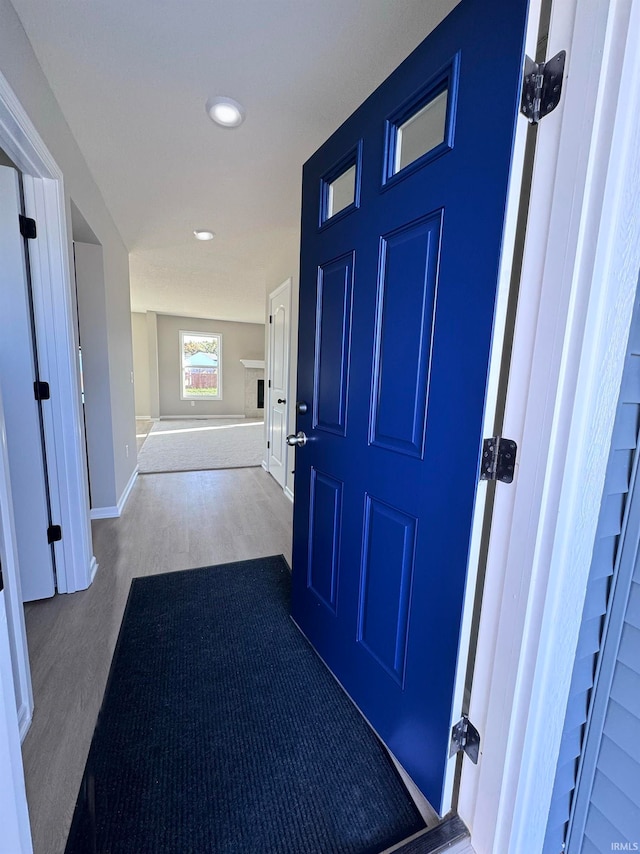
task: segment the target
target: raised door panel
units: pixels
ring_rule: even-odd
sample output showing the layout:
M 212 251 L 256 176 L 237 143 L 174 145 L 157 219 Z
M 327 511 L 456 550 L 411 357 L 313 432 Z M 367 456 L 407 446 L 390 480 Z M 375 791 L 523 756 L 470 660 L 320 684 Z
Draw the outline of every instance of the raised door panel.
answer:
M 372 444 L 421 458 L 424 451 L 424 436 L 429 379 L 429 371 L 436 296 L 441 224 L 441 216 L 439 212 L 382 238 L 378 282 L 371 434 Z
M 405 666 L 408 638 L 408 623 L 412 581 L 414 571 L 417 518 L 367 495 L 366 500 L 358 627 L 358 640 L 362 646 L 401 688 L 404 684 Z
M 285 392 L 287 383 L 286 370 L 286 356 L 288 344 L 287 337 L 287 327 L 286 308 L 282 303 L 275 308 L 272 315 L 273 335 L 273 350 L 272 373 L 271 379 L 273 389 L 277 392 Z
M 330 611 L 335 613 L 337 608 L 338 563 L 339 557 L 342 519 L 342 483 L 334 478 L 314 469 L 311 478 L 309 556 L 307 586 Z
M 317 428 L 345 436 L 348 389 L 354 259 L 353 252 L 319 267 L 317 289 L 317 322 L 315 339 L 314 392 L 314 424 Z

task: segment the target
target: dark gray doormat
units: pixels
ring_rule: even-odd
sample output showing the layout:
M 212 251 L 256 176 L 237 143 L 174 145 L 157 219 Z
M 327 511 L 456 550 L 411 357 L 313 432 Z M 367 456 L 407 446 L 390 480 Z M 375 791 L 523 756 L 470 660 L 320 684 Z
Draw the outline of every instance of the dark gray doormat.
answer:
M 288 617 L 290 573 L 283 557 L 274 557 L 134 579 L 131 589 L 66 848 L 66 854 L 288 854 L 376 854 L 424 828 L 424 824 L 380 743 Z

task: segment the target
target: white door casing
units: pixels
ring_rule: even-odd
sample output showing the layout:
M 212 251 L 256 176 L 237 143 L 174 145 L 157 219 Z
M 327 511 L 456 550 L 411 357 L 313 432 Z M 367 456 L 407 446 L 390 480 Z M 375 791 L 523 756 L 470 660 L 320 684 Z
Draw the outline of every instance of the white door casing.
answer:
M 0 596 L 4 596 L 4 603 L 9 639 L 10 666 L 13 676 L 12 696 L 17 710 L 20 738 L 24 739 L 31 723 L 33 712 L 33 699 L 31 677 L 28 659 L 24 611 L 20 581 L 9 473 L 9 461 L 4 421 L 2 395 L 0 391 L 0 560 L 4 583 L 4 591 Z
M 4 76 L 0 73 L 0 145 L 22 173 L 25 213 L 37 221 L 38 239 L 29 241 L 29 252 L 40 375 L 51 386 L 51 399 L 43 411 L 53 520 L 62 527 L 62 540 L 55 545 L 58 592 L 72 592 L 86 588 L 90 584 L 97 567 L 92 555 L 86 468 L 83 439 L 75 328 L 75 303 L 73 293 L 67 223 L 68 211 L 62 173 Z
M 19 228 L 20 201 L 19 196 L 19 176 L 14 169 L 2 166 L 0 170 L 0 255 L 3 259 L 0 268 L 0 315 L 3 319 L 3 329 L 0 338 L 0 384 L 2 391 L 9 460 L 14 518 L 23 602 L 50 597 L 56 592 L 52 550 L 47 539 L 49 520 L 46 479 L 38 405 L 34 395 L 35 376 L 27 278 L 23 243 Z
M 288 391 L 289 385 L 290 335 L 291 290 L 291 279 L 287 279 L 269 296 L 269 321 L 268 394 L 268 418 L 267 437 L 269 444 L 267 455 L 268 470 L 283 489 L 285 488 L 288 457 L 288 447 L 286 442 L 289 408 Z
M 70 592 L 88 587 L 98 567 L 92 551 L 79 393 L 70 256 L 67 226 L 68 212 L 63 183 L 63 175 L 4 76 L 0 72 L 0 145 L 22 173 L 26 215 L 37 220 L 38 239 L 30 241 L 29 252 L 41 376 L 49 381 L 52 391 L 50 405 L 45 411 L 44 428 L 50 478 L 55 487 L 51 493 L 52 513 L 63 529 L 63 539 L 55 545 L 58 591 Z M 32 848 L 19 739 L 26 736 L 33 711 L 33 701 L 15 537 L 8 450 L 0 399 L 0 548 L 5 588 L 2 594 L 0 626 L 0 778 L 5 784 L 0 802 L 0 823 L 11 854 L 31 854 Z M 16 706 L 18 711 L 18 727 L 14 726 Z
M 464 762 L 458 810 L 472 832 L 472 842 L 478 854 L 542 849 L 600 504 L 640 259 L 640 150 L 639 1 L 635 0 L 569 0 L 553 5 L 547 56 L 565 48 L 568 61 L 560 107 L 539 126 L 520 296 L 505 416 L 505 434 L 519 442 L 517 477 L 511 487 L 497 488 L 489 551 L 470 712 L 482 736 L 480 764 Z
M 0 593 L 0 780 L 2 780 L 2 795 L 0 799 L 0 826 L 2 830 L 0 841 L 0 852 L 8 854 L 31 854 L 32 850 L 27 802 L 16 712 L 13 700 L 12 677 L 9 646 L 10 634 L 8 630 L 4 591 Z

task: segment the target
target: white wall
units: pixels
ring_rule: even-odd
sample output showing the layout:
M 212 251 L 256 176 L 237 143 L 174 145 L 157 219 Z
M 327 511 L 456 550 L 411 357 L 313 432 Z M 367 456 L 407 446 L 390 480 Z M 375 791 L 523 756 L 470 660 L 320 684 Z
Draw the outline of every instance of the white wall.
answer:
M 149 374 L 148 378 L 149 394 L 150 417 L 156 419 L 160 417 L 159 390 L 158 345 L 157 316 L 155 312 L 149 311 L 146 313 L 147 325 L 148 365 Z
M 149 345 L 146 313 L 134 312 L 131 317 L 132 325 L 132 333 L 135 405 L 135 413 L 137 418 L 151 418 Z
M 244 368 L 240 359 L 264 359 L 264 325 L 162 315 L 157 315 L 159 410 L 160 417 L 191 416 L 211 417 L 229 415 L 243 415 L 245 408 L 245 398 Z M 179 330 L 222 334 L 222 401 L 180 400 L 180 349 Z
M 105 308 L 108 344 L 108 379 L 103 392 L 110 397 L 112 442 L 109 452 L 113 462 L 116 495 L 121 495 L 131 476 L 135 463 L 135 453 L 127 459 L 125 446 L 135 447 L 134 397 L 131 378 L 132 364 L 128 253 L 87 165 L 46 80 L 20 22 L 9 0 L 0 0 L 0 68 L 64 175 L 69 238 L 72 234 L 70 201 L 73 200 L 103 248 L 105 292 Z M 69 256 L 72 263 L 72 247 L 69 239 Z
M 119 498 L 116 488 L 113 460 L 113 441 L 111 407 L 111 397 L 109 393 L 109 362 L 103 254 L 102 246 L 76 242 L 74 246 L 80 337 L 82 349 L 83 374 L 85 397 L 85 423 L 92 509 L 115 506 Z

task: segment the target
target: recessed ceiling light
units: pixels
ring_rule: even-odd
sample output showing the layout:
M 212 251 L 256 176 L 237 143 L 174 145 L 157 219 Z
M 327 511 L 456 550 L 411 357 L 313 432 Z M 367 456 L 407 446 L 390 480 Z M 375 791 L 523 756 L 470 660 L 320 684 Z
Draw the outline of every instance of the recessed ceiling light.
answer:
M 206 241 L 214 239 L 214 233 L 210 231 L 196 230 L 193 232 L 197 240 Z
M 245 110 L 238 102 L 228 97 L 222 96 L 216 96 L 209 99 L 206 104 L 206 109 L 207 113 L 212 120 L 221 126 L 233 128 L 238 126 L 244 121 L 245 115 Z

